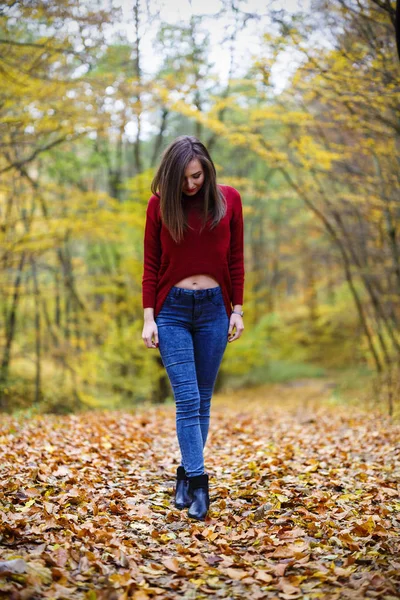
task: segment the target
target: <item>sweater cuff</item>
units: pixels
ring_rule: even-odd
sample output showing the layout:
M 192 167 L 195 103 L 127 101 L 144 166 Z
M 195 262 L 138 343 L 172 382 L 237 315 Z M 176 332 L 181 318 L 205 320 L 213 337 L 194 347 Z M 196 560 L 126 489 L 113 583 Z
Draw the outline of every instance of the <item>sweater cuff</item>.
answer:
M 243 305 L 243 291 L 239 290 L 233 292 L 232 299 L 232 304 L 233 306 L 238 305 Z
M 155 297 L 155 293 L 152 293 L 147 291 L 143 291 L 142 298 L 142 307 L 143 309 L 148 308 L 155 308 L 156 299 Z

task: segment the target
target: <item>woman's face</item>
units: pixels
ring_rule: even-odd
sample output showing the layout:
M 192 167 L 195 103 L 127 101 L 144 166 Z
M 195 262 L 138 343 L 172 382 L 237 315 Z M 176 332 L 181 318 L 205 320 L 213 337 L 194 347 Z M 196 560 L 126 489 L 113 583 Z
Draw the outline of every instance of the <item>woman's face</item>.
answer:
M 189 162 L 185 171 L 184 180 L 182 190 L 185 194 L 189 195 L 193 195 L 202 187 L 204 180 L 204 172 L 201 164 L 198 159 L 194 159 Z

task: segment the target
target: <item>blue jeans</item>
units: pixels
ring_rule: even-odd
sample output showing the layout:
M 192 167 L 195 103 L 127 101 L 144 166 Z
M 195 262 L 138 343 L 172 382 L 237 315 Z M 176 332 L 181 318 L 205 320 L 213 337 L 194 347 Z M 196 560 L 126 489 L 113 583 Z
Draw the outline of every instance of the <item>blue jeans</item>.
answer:
M 192 477 L 205 473 L 203 451 L 207 438 L 209 428 L 211 399 L 218 372 L 228 341 L 229 318 L 226 311 L 220 286 L 199 290 L 191 290 L 173 286 L 155 320 L 158 328 L 159 350 L 173 391 L 176 408 L 176 430 L 182 458 L 181 464 L 185 469 L 187 476 Z

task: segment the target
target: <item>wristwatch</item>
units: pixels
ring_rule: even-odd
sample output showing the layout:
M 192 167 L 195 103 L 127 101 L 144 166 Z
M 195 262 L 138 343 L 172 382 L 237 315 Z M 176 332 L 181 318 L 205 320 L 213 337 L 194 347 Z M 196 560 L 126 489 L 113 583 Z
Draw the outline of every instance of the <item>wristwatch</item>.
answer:
M 239 314 L 240 314 L 241 318 L 242 316 L 243 318 L 244 312 L 243 310 L 239 312 L 238 311 L 234 311 L 233 309 L 232 313 Z

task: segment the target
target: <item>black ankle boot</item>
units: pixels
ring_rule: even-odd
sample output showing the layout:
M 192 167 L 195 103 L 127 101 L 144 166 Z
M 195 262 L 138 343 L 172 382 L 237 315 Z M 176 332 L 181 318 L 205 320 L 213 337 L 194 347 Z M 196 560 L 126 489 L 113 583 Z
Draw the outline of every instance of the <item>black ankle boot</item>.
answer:
M 179 466 L 177 469 L 176 483 L 175 490 L 175 508 L 182 509 L 190 506 L 192 498 L 189 493 L 189 482 L 185 470 L 183 466 Z
M 210 504 L 209 497 L 209 478 L 208 473 L 204 473 L 204 474 L 188 478 L 189 482 L 189 494 L 193 497 L 188 512 L 188 516 L 198 520 L 205 520 L 206 515 Z

